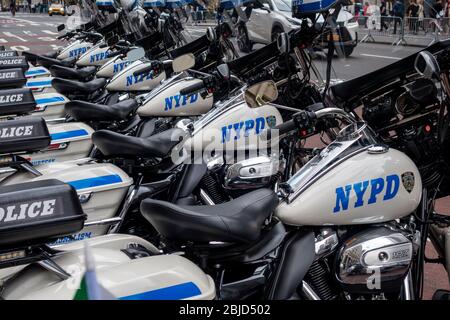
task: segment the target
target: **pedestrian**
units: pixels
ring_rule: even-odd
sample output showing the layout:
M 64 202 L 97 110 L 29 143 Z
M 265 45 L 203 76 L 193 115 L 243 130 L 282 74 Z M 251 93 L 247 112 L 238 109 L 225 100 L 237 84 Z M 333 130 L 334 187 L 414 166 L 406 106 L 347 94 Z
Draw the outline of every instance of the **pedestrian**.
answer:
M 388 14 L 387 6 L 386 4 L 386 0 L 382 0 L 380 7 L 381 22 L 380 31 L 383 31 L 383 29 L 387 30 L 388 28 L 388 26 L 386 22 L 386 18 Z
M 409 21 L 409 27 L 410 31 L 414 34 L 418 34 L 417 33 L 418 15 L 419 7 L 417 3 L 417 0 L 410 0 L 409 6 L 408 6 L 407 10 L 407 14 Z
M 425 28 L 424 21 L 425 15 L 424 4 L 424 0 L 419 0 L 417 4 L 418 4 L 419 9 L 418 10 L 418 28 L 421 28 L 426 34 L 427 32 L 427 30 Z
M 449 22 L 450 16 L 450 0 L 447 0 L 447 1 L 444 6 L 442 11 L 443 13 L 439 19 L 441 23 L 440 24 L 443 28 L 445 33 L 449 33 L 450 25 L 450 20 Z
M 366 12 L 368 16 L 368 29 L 371 30 L 380 30 L 381 28 L 381 19 L 380 8 L 375 4 L 370 4 Z
M 394 29 L 393 34 L 396 34 L 397 29 L 397 25 L 398 23 L 400 27 L 403 22 L 404 14 L 404 5 L 402 1 L 400 0 L 396 0 L 394 5 L 393 7 L 394 25 Z
M 31 7 L 31 0 L 27 0 L 29 13 L 31 13 L 32 12 Z
M 12 16 L 15 16 L 16 10 L 16 4 L 15 0 L 10 0 L 10 8 Z

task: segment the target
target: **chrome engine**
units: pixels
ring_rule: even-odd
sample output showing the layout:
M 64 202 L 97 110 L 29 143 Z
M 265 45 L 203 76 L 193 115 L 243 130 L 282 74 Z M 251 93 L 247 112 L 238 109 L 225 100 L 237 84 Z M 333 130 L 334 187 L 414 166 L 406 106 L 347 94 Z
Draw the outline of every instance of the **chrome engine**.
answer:
M 263 187 L 269 185 L 275 175 L 282 171 L 283 162 L 278 159 L 277 157 L 260 156 L 240 161 L 230 166 L 226 169 L 224 181 L 224 187 L 228 189 L 250 189 Z
M 408 271 L 413 255 L 413 243 L 403 232 L 385 227 L 376 227 L 356 234 L 344 242 L 337 256 L 336 269 L 336 276 L 345 291 L 350 293 L 367 294 L 375 294 L 378 292 L 386 292 L 397 290 L 400 286 Z

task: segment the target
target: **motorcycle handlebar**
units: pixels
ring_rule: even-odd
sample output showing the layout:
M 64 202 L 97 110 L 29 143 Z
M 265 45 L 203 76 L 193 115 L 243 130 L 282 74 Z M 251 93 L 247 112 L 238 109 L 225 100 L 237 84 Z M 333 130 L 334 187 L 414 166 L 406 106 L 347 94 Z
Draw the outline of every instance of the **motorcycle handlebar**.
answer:
M 180 95 L 190 95 L 195 93 L 205 88 L 204 82 L 203 81 L 199 81 L 201 82 L 196 83 L 185 88 L 180 90 Z
M 153 70 L 160 65 L 161 65 L 161 62 L 157 61 L 152 61 L 148 66 L 142 69 L 138 70 L 133 73 L 133 76 L 139 76 L 144 74 L 148 74 L 149 72 Z

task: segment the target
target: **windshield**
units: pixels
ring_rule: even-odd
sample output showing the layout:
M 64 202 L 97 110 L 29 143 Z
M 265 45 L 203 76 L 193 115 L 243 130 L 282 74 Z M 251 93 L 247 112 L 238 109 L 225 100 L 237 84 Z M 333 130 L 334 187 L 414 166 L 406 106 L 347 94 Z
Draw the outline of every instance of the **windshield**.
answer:
M 279 11 L 287 12 L 291 12 L 291 1 L 289 0 L 274 0 L 274 2 L 276 6 Z

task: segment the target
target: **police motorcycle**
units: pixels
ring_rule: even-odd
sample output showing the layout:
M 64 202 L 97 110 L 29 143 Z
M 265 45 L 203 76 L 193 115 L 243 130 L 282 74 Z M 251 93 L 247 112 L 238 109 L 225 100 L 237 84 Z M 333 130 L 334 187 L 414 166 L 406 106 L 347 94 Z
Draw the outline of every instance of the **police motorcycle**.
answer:
M 448 81 L 450 64 L 449 41 L 442 41 L 434 44 L 409 57 L 363 76 L 332 86 L 329 92 L 329 103 L 344 108 L 350 112 L 358 107 L 362 107 L 362 117 L 376 133 L 383 144 L 401 151 L 408 155 L 418 168 L 422 181 L 422 200 L 420 210 L 414 215 L 414 223 L 420 232 L 419 254 L 420 260 L 412 265 L 419 271 L 414 277 L 415 282 L 414 293 L 418 299 L 422 296 L 424 263 L 442 263 L 449 273 L 450 255 L 448 249 L 450 219 L 445 215 L 439 213 L 434 207 L 435 200 L 449 195 L 448 142 L 448 118 L 447 114 L 449 91 Z M 401 183 L 408 190 L 414 187 L 417 176 L 407 172 L 401 175 Z M 438 254 L 439 259 L 430 259 L 425 256 L 425 244 L 428 238 Z M 434 298 L 445 295 L 443 291 L 436 291 Z
M 336 119 L 343 128 L 336 135 L 336 139 L 318 153 L 283 184 L 277 184 L 275 189 L 261 188 L 255 190 L 251 184 L 261 182 L 253 172 L 263 172 L 262 167 L 250 164 L 234 168 L 227 177 L 228 184 L 251 189 L 243 195 L 227 202 L 213 205 L 197 205 L 190 203 L 172 203 L 155 199 L 146 199 L 141 202 L 141 212 L 161 236 L 156 245 L 167 253 L 182 252 L 184 256 L 193 261 L 215 280 L 218 299 L 344 299 L 414 299 L 417 271 L 416 265 L 420 262 L 421 229 L 417 227 L 416 215 L 425 210 L 421 176 L 416 165 L 406 154 L 380 144 L 375 133 L 365 122 L 359 121 L 340 108 L 321 108 L 314 111 L 300 111 L 290 120 L 270 129 L 262 142 L 292 134 L 299 140 L 303 139 L 302 132 L 315 133 L 316 129 L 323 130 L 326 123 L 336 129 Z M 245 99 L 251 110 L 263 108 L 276 97 L 276 87 L 266 81 L 247 89 Z
M 6 300 L 73 300 L 77 294 L 85 272 L 95 270 L 98 283 L 102 286 L 103 295 L 89 298 L 104 299 L 137 300 L 186 299 L 203 300 L 215 299 L 215 288 L 213 280 L 198 267 L 187 259 L 176 255 L 162 255 L 153 245 L 141 238 L 129 235 L 113 234 L 85 240 L 81 242 L 50 247 L 48 244 L 58 238 L 75 233 L 82 229 L 86 218 L 74 188 L 57 180 L 52 179 L 19 184 L 12 186 L 0 187 L 0 254 L 0 298 Z

